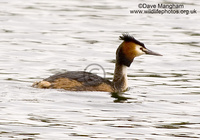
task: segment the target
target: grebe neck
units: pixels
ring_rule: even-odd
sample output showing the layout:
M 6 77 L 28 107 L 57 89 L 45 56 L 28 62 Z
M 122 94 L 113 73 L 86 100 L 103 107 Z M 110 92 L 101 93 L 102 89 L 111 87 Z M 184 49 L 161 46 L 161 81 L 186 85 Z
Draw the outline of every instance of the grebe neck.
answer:
M 124 64 L 120 64 L 117 62 L 116 61 L 115 68 L 113 82 L 113 87 L 114 85 L 115 92 L 121 92 L 126 90 L 128 86 L 127 83 L 127 66 L 123 65 Z

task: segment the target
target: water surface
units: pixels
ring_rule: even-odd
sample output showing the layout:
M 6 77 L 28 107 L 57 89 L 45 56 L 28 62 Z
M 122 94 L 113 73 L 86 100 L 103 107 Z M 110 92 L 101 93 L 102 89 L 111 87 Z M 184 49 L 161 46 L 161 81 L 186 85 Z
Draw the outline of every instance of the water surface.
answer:
M 191 15 L 173 15 L 167 14 L 163 15 L 153 14 L 130 14 L 130 10 L 138 9 L 139 2 L 105 0 L 98 2 L 93 2 L 86 0 L 65 1 L 61 0 L 57 1 L 37 0 L 21 1 L 2 0 L 0 3 L 0 20 L 1 24 L 0 33 L 0 82 L 1 86 L 0 99 L 0 139 L 7 139 L 110 139 L 167 140 L 200 139 L 200 88 L 199 83 L 200 79 L 199 66 L 200 59 L 199 40 L 200 32 L 199 13 Z M 60 90 L 48 89 L 37 89 L 31 87 L 32 83 L 40 80 L 58 72 L 70 70 L 83 70 L 88 65 L 92 63 L 97 63 L 104 67 L 107 73 L 106 78 L 112 78 L 114 69 L 115 52 L 121 41 L 117 39 L 123 32 L 128 32 L 141 41 L 145 43 L 146 47 L 162 54 L 162 57 L 150 56 L 142 56 L 135 59 L 128 71 L 130 90 L 121 95 L 117 95 L 101 92 L 72 92 Z M 193 0 L 189 2 L 183 2 L 185 9 L 199 9 L 200 2 Z M 146 3 L 155 4 L 166 1 L 145 1 Z

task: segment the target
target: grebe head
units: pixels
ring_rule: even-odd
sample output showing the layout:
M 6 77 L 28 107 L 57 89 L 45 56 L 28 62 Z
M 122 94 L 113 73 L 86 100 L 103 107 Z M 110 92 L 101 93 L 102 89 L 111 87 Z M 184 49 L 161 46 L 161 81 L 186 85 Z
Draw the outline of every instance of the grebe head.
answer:
M 129 67 L 131 64 L 134 58 L 141 55 L 145 54 L 152 55 L 162 56 L 161 54 L 154 52 L 146 48 L 144 44 L 137 40 L 132 36 L 131 36 L 128 34 L 122 34 L 122 36 L 120 36 L 120 40 L 124 40 L 123 41 L 117 50 L 116 55 L 116 56 L 118 63 Z

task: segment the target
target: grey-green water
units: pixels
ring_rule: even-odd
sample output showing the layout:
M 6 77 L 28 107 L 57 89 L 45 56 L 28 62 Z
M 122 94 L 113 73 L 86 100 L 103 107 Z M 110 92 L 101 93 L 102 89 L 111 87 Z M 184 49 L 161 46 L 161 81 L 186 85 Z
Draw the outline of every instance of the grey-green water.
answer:
M 200 139 L 200 65 L 200 45 L 199 41 L 200 33 L 200 18 L 199 13 L 186 15 L 184 14 L 131 14 L 129 10 L 139 9 L 138 5 L 140 1 L 103 0 L 98 2 L 86 0 L 65 1 L 65 0 L 52 1 L 46 0 L 32 0 L 26 1 L 0 0 L 0 83 L 1 87 L 0 96 L 0 139 L 53 139 L 88 139 L 112 139 L 155 140 L 187 140 Z M 70 70 L 83 70 L 88 65 L 92 63 L 97 63 L 104 67 L 107 73 L 107 78 L 112 78 L 114 69 L 115 50 L 121 42 L 118 38 L 123 32 L 128 32 L 141 41 L 145 43 L 146 47 L 162 54 L 162 57 L 150 56 L 142 56 L 135 59 L 128 71 L 130 90 L 126 92 L 118 98 L 114 95 L 105 92 L 73 92 L 60 90 L 46 89 L 37 89 L 31 87 L 32 83 L 40 80 L 58 72 Z M 184 9 L 199 10 L 200 2 L 196 0 L 192 0 L 187 2 L 182 2 Z M 174 3 L 179 1 L 169 1 L 153 0 L 143 2 L 149 4 L 167 3 L 169 2 Z

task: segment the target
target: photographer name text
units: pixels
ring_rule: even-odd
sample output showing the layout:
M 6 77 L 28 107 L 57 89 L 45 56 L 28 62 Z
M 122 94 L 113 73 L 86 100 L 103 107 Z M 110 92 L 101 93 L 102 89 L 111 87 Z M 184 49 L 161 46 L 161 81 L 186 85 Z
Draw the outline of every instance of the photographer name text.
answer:
M 137 5 L 139 9 L 135 10 L 130 10 L 130 13 L 133 14 L 183 14 L 187 15 L 192 14 L 197 14 L 197 10 L 195 9 L 185 9 L 185 5 L 183 4 L 170 3 L 168 4 L 161 3 L 155 4 L 140 3 Z
M 147 8 L 153 9 L 151 8 L 165 9 L 173 9 L 184 8 L 184 5 L 182 4 L 173 4 L 175 3 L 171 4 L 162 4 L 164 3 L 152 4 L 140 3 L 139 5 L 138 3 L 138 8 L 145 8 L 149 9 Z

